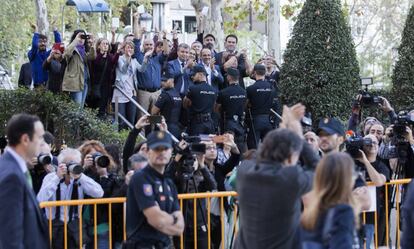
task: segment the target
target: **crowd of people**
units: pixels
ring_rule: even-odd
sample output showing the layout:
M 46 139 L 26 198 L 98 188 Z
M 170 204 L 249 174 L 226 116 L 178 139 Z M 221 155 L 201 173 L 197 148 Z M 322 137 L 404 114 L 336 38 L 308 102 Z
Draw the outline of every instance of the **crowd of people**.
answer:
M 98 116 L 104 118 L 112 114 L 117 102 L 119 113 L 132 125 L 142 114 L 132 101 L 137 101 L 148 113 L 164 116 L 174 136 L 180 138 L 182 131 L 192 135 L 220 133 L 231 128 L 239 141 L 245 136 L 244 123 L 251 125 L 248 141 L 249 148 L 257 147 L 258 140 L 262 139 L 265 133 L 275 127 L 266 117 L 272 108 L 277 111 L 278 95 L 277 83 L 278 79 L 277 62 L 269 55 L 265 55 L 254 65 L 247 56 L 247 50 L 237 48 L 238 38 L 235 34 L 229 34 L 224 41 L 225 50 L 220 52 L 214 50 L 219 42 L 213 34 L 199 34 L 197 40 L 189 44 L 179 42 L 176 29 L 172 31 L 172 38 L 165 32 L 154 33 L 153 37 L 140 26 L 138 12 L 134 16 L 134 33 L 125 35 L 122 42 L 115 42 L 116 32 L 112 30 L 112 39 L 97 38 L 83 30 L 74 30 L 69 42 L 65 47 L 58 31 L 54 30 L 55 42 L 50 50 L 47 49 L 47 37 L 34 31 L 32 46 L 28 54 L 30 67 L 26 64 L 21 67 L 19 85 L 36 88 L 43 87 L 56 94 L 65 93 L 82 107 L 86 106 L 98 110 Z M 245 86 L 245 76 L 257 82 L 249 87 Z M 237 108 L 234 104 L 248 106 L 251 112 L 244 112 L 243 108 Z M 127 123 L 120 120 L 120 129 L 128 128 Z M 31 78 L 27 77 L 29 69 L 31 73 Z
M 394 178 L 412 178 L 414 173 L 414 138 L 412 134 L 414 112 L 396 113 L 386 98 L 378 96 L 379 103 L 368 100 L 374 97 L 366 94 L 355 96 L 347 129 L 336 117 L 322 117 L 317 125 L 309 122 L 304 105 L 284 106 L 281 118 L 272 114 L 280 112 L 277 65 L 269 55 L 254 64 L 250 62 L 245 50 L 237 50 L 238 37 L 231 34 L 224 39 L 225 51 L 217 52 L 214 34 L 200 34 L 199 39 L 191 44 L 179 43 L 175 31 L 171 42 L 164 31 L 150 39 L 146 36 L 134 14 L 134 34 L 128 34 L 120 44 L 103 38 L 96 40 L 83 30 L 75 30 L 67 47 L 63 46 L 59 33 L 55 30 L 55 43 L 50 51 L 46 49 L 47 38 L 35 32 L 29 55 L 33 87 L 44 87 L 58 95 L 66 91 L 75 102 L 98 110 L 100 117 L 107 117 L 110 104 L 119 103 L 119 112 L 133 125 L 123 148 L 93 140 L 85 141 L 76 148 L 61 148 L 52 156 L 53 134 L 45 130 L 37 117 L 25 114 L 14 115 L 7 125 L 8 146 L 0 160 L 0 198 L 5 205 L 0 214 L 0 220 L 5 222 L 0 231 L 0 248 L 47 248 L 48 243 L 45 229 L 37 202 L 126 196 L 126 226 L 127 238 L 122 247 L 135 249 L 180 247 L 179 235 L 183 234 L 184 248 L 208 248 L 208 234 L 211 234 L 211 248 L 218 249 L 225 242 L 227 248 L 345 248 L 372 248 L 374 236 L 374 220 L 377 219 L 378 229 L 376 234 L 379 245 L 391 244 L 391 235 L 386 233 L 387 206 L 392 207 L 404 203 L 402 248 L 414 248 L 413 188 L 403 187 L 401 202 L 390 193 L 386 199 L 386 187 L 392 193 L 395 189 L 384 185 Z M 80 248 L 79 229 L 83 229 L 84 248 L 94 248 L 93 236 L 98 236 L 98 249 L 108 248 L 111 240 L 113 248 L 120 248 L 123 240 L 123 205 L 113 204 L 110 210 L 107 205 L 90 206 L 46 209 L 43 214 L 53 220 L 52 248 L 64 248 L 64 222 L 68 223 L 68 248 Z M 183 200 L 181 208 L 176 194 L 236 190 L 238 194 L 237 200 L 224 200 L 225 212 L 221 212 L 219 200 L 212 198 L 208 214 L 207 200 Z M 222 228 L 235 204 L 239 206 L 239 232 L 234 240 L 222 237 Z M 362 116 L 362 110 L 369 107 L 380 108 L 390 118 L 381 122 L 379 118 Z M 367 182 L 375 184 L 376 219 L 373 212 L 367 212 L 365 225 L 361 219 L 361 212 L 371 210 L 372 202 Z M 139 113 L 132 100 L 136 100 L 150 115 Z M 244 77 L 255 79 L 253 85 L 245 86 Z M 137 143 L 139 134 L 147 134 L 146 140 Z M 109 214 L 112 214 L 112 229 L 109 229 Z M 170 133 L 180 141 L 175 144 Z M 80 227 L 80 212 L 84 221 Z M 126 123 L 121 123 L 121 128 L 127 128 Z

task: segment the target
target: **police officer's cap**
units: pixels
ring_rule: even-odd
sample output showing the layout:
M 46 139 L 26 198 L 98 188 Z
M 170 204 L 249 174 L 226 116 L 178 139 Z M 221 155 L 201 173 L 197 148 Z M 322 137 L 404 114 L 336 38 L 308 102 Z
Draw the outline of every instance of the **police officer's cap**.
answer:
M 192 68 L 192 72 L 191 75 L 193 76 L 197 73 L 204 73 L 204 75 L 207 75 L 207 73 L 204 67 L 204 66 L 198 64 L 196 65 Z
M 345 132 L 343 127 L 341 123 L 338 119 L 334 118 L 323 118 L 325 119 L 321 119 L 318 126 L 317 132 L 318 136 L 320 132 L 323 131 L 329 134 L 330 135 L 339 134 L 337 135 L 344 136 L 345 134 Z
M 253 71 L 266 71 L 266 69 L 264 65 L 262 64 L 255 64 L 254 67 Z
M 163 131 L 153 131 L 147 136 L 147 140 L 146 142 L 149 149 L 155 149 L 159 147 L 173 148 L 172 147 L 172 141 L 171 136 L 167 133 Z
M 166 80 L 170 79 L 174 77 L 166 70 L 164 71 L 163 72 L 161 76 L 161 81 L 168 81 Z
M 239 77 L 240 74 L 238 69 L 231 67 L 227 69 L 227 74 L 233 77 Z

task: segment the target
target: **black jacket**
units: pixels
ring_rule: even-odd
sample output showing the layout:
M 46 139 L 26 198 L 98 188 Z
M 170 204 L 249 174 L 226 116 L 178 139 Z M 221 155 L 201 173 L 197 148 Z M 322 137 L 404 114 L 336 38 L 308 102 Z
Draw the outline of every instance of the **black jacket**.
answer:
M 237 191 L 239 195 L 240 217 L 240 229 L 235 244 L 237 249 L 257 249 L 261 248 L 274 249 L 287 249 L 298 248 L 296 236 L 298 231 L 301 211 L 301 196 L 309 191 L 312 186 L 314 165 L 316 161 L 316 154 L 304 140 L 304 148 L 302 151 L 302 157 L 304 162 L 312 163 L 306 167 L 296 166 L 284 167 L 278 162 L 265 162 L 245 161 L 238 167 L 237 178 Z M 303 170 L 307 168 L 310 170 Z

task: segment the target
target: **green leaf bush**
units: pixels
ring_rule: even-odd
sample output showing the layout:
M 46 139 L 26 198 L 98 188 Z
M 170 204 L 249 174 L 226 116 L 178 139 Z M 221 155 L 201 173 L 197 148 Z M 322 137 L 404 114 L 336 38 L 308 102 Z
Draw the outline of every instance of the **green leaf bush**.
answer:
M 339 0 L 307 0 L 293 29 L 292 35 L 284 55 L 284 62 L 282 66 L 279 86 L 282 94 L 281 99 L 283 103 L 289 105 L 299 102 L 305 103 L 308 111 L 312 112 L 312 117 L 315 121 L 326 116 L 338 117 L 342 120 L 347 120 L 351 110 L 352 101 L 358 92 L 360 85 L 359 67 L 356 57 L 356 53 L 349 26 L 344 18 Z
M 0 90 L 0 121 L 2 125 L 0 127 L 0 135 L 4 135 L 6 123 L 10 119 L 12 115 L 19 113 L 25 113 L 34 114 L 40 117 L 44 125 L 46 130 L 50 131 L 55 137 L 57 141 L 57 146 L 64 142 L 69 146 L 75 147 L 81 144 L 83 141 L 93 139 L 98 140 L 106 144 L 112 144 L 123 145 L 128 132 L 118 132 L 116 127 L 108 121 L 104 121 L 96 118 L 96 112 L 87 108 L 80 111 L 79 105 L 70 100 L 66 95 L 55 95 L 50 92 L 43 89 L 37 89 L 33 91 L 24 88 L 20 88 L 14 91 Z
M 405 27 L 403 31 L 402 36 L 401 44 L 398 50 L 398 54 L 399 56 L 394 69 L 392 79 L 393 85 L 392 83 L 391 93 L 397 109 L 402 110 L 410 110 L 414 109 L 414 41 L 414 6 L 412 6 L 406 20 Z

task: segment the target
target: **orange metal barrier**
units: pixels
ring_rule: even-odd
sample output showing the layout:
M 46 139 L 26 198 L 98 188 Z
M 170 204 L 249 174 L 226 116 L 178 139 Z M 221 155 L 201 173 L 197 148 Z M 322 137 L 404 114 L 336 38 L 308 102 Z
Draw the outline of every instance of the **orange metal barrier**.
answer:
M 52 208 L 63 205 L 65 218 L 64 223 L 64 248 L 67 249 L 67 222 L 66 218 L 67 214 L 67 206 L 79 205 L 81 207 L 84 205 L 93 205 L 94 225 L 94 248 L 97 249 L 97 205 L 108 205 L 109 241 L 109 248 L 112 249 L 112 204 L 122 203 L 125 204 L 127 198 L 106 198 L 104 199 L 90 199 L 80 200 L 58 201 L 42 202 L 40 205 L 41 208 L 45 208 L 47 213 L 49 211 L 49 225 L 50 241 L 52 244 Z M 231 191 L 229 192 L 211 192 L 205 193 L 183 194 L 178 195 L 181 210 L 183 210 L 183 200 L 193 200 L 194 217 L 197 217 L 197 202 L 201 199 L 207 199 L 207 220 L 208 248 L 211 248 L 211 221 L 210 217 L 211 205 L 211 198 L 219 198 L 221 226 L 221 248 L 225 249 L 225 241 L 224 198 L 233 197 L 237 196 L 236 192 Z M 386 186 L 395 185 L 396 187 L 395 197 L 396 209 L 396 236 L 397 248 L 400 248 L 400 233 L 399 226 L 400 208 L 398 204 L 400 200 L 401 185 L 409 183 L 412 179 L 403 179 L 401 180 L 394 180 L 386 184 Z M 388 201 L 385 202 L 386 235 L 390 236 L 390 219 L 388 214 L 390 209 Z M 238 205 L 234 205 L 233 217 L 234 223 L 232 228 L 235 234 L 237 233 L 238 224 L 237 226 Z M 377 212 L 374 213 L 375 221 L 375 240 L 374 242 L 375 248 L 378 248 L 378 231 Z M 82 249 L 82 211 L 79 213 L 80 249 Z M 194 248 L 197 249 L 197 218 L 194 218 Z M 125 209 L 124 207 L 123 220 L 123 239 L 126 240 L 126 230 Z M 181 249 L 184 249 L 184 240 L 183 235 L 181 235 L 180 242 Z M 385 200 L 387 200 L 389 195 L 387 186 L 385 189 Z M 390 247 L 388 238 L 386 242 L 387 247 Z M 365 213 L 364 213 L 362 222 L 365 223 Z
M 94 227 L 94 248 L 97 249 L 97 205 L 108 205 L 109 241 L 109 248 L 112 249 L 112 205 L 119 203 L 125 204 L 126 198 L 122 198 L 114 198 L 92 199 L 74 200 L 54 201 L 44 202 L 40 203 L 40 207 L 45 209 L 49 214 L 49 227 L 50 243 L 52 243 L 52 208 L 59 206 L 63 206 L 64 214 L 64 248 L 67 249 L 68 238 L 67 233 L 67 206 L 79 206 L 82 208 L 83 205 L 93 205 Z M 180 203 L 181 211 L 183 208 L 183 200 L 194 200 L 194 217 L 197 217 L 196 215 L 197 209 L 197 200 L 202 199 L 207 199 L 208 239 L 208 247 L 211 247 L 210 210 L 211 198 L 220 198 L 220 206 L 222 230 L 222 248 L 224 249 L 224 237 L 225 233 L 224 228 L 224 198 L 234 196 L 238 196 L 236 192 L 210 192 L 206 193 L 186 194 L 179 194 L 178 196 Z M 82 227 L 82 212 L 79 212 L 79 234 L 80 242 L 79 248 L 82 249 L 83 240 Z M 197 248 L 197 219 L 195 218 L 194 221 L 194 230 L 195 248 Z M 123 228 L 123 238 L 126 239 L 126 226 L 125 213 L 124 211 Z M 182 248 L 184 248 L 183 235 L 181 235 L 180 243 Z M 235 207 L 235 219 L 237 212 L 237 207 Z M 233 229 L 237 229 L 235 221 Z
M 401 202 L 401 189 L 402 185 L 410 183 L 412 179 L 400 179 L 398 180 L 392 180 L 386 183 L 385 186 L 385 233 L 387 237 L 386 240 L 386 244 L 387 248 L 394 248 L 390 243 L 390 239 L 392 239 L 390 232 L 390 218 L 391 214 L 388 200 L 389 198 L 389 186 L 395 186 L 395 198 L 394 203 L 396 211 L 395 220 L 396 228 L 396 237 L 395 235 L 396 248 L 400 248 L 400 224 L 399 220 L 400 214 L 400 207 L 399 203 Z M 378 248 L 378 217 L 377 212 L 374 212 L 374 227 L 375 231 L 374 236 L 374 245 L 376 249 Z M 362 223 L 365 224 L 366 220 L 366 213 L 363 213 L 363 218 Z M 368 183 L 369 186 L 375 186 L 371 183 Z M 369 248 L 365 243 L 364 248 Z

